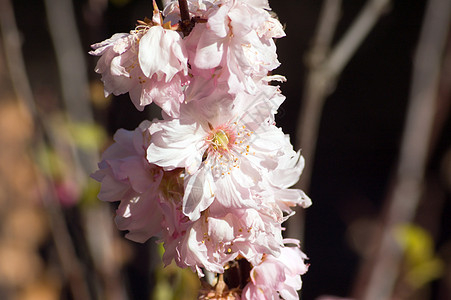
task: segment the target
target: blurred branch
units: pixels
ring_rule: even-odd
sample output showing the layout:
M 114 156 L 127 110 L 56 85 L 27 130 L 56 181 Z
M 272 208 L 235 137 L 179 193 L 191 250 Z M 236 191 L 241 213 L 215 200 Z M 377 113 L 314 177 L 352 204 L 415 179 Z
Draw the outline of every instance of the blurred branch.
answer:
M 431 144 L 436 145 L 440 137 L 440 129 L 442 129 L 447 121 L 450 113 L 451 103 L 451 27 L 448 32 L 448 36 L 446 49 L 444 52 L 443 62 L 440 76 L 440 80 L 438 94 L 438 103 L 437 105 L 441 108 L 437 112 L 435 119 L 433 134 Z
M 67 227 L 67 224 L 60 206 L 57 201 L 57 196 L 53 184 L 50 180 L 47 180 L 44 187 L 41 187 L 40 191 L 44 202 L 56 250 L 61 266 L 64 275 L 69 284 L 71 293 L 74 300 L 80 300 L 91 299 L 88 286 L 83 273 L 82 265 L 76 254 L 74 245 Z
M 20 36 L 14 15 L 14 11 L 10 0 L 0 0 L 0 22 L 5 52 L 8 64 L 9 72 L 13 86 L 19 102 L 24 104 L 24 106 L 33 117 L 35 125 L 41 125 L 36 128 L 35 136 L 37 141 L 43 142 L 46 124 L 45 120 L 39 117 L 39 113 L 36 107 L 32 91 L 29 82 L 21 49 Z M 34 170 L 36 179 L 38 180 L 39 191 L 45 206 L 57 252 L 65 276 L 68 280 L 74 299 L 89 299 L 89 292 L 81 272 L 81 267 L 76 255 L 74 246 L 58 203 L 53 184 L 50 180 L 43 180 L 38 171 Z
M 357 18 L 343 37 L 331 52 L 327 60 L 324 64 L 330 74 L 331 78 L 336 80 L 343 70 L 360 45 L 375 25 L 379 19 L 387 10 L 390 0 L 369 0 L 366 4 Z
M 74 14 L 73 6 L 71 0 L 45 0 L 46 10 L 49 29 L 54 45 L 56 57 L 58 64 L 64 102 L 69 121 L 84 123 L 93 123 L 93 116 L 92 109 L 89 102 L 89 87 L 86 73 L 87 67 L 85 61 Z M 81 172 L 80 176 L 85 177 L 92 172 L 98 159 L 97 155 L 98 151 L 96 148 L 89 152 L 74 148 L 73 155 L 78 164 L 81 168 Z
M 84 51 L 80 40 L 76 22 L 74 9 L 71 0 L 45 0 L 47 18 L 58 64 L 63 95 L 67 116 L 70 122 L 81 124 L 94 124 L 92 108 L 89 99 L 89 86 L 86 74 L 87 67 L 85 62 Z M 108 299 L 126 299 L 125 288 L 120 276 L 120 263 L 116 253 L 118 249 L 113 247 L 117 233 L 105 230 L 111 227 L 110 223 L 111 213 L 107 205 L 100 208 L 90 207 L 87 211 L 82 211 L 85 228 L 83 239 L 88 243 L 89 255 L 93 258 L 97 273 L 83 274 L 95 280 L 94 285 L 98 298 L 100 293 Z M 75 168 L 78 173 L 79 180 L 83 183 L 91 179 L 87 176 L 96 168 L 99 150 L 95 147 L 83 148 L 71 139 L 63 141 L 65 147 L 70 149 Z M 106 4 L 102 1 L 90 1 L 90 9 L 86 10 L 87 16 L 93 16 L 98 18 Z M 55 128 L 49 128 L 48 131 L 53 132 L 54 144 L 58 144 L 58 134 L 55 134 Z M 80 184 L 80 188 L 87 185 Z
M 301 108 L 296 129 L 296 148 L 301 148 L 306 161 L 306 165 L 300 182 L 299 187 L 307 191 L 310 183 L 321 113 L 326 97 L 333 91 L 337 79 L 340 75 L 342 71 L 382 14 L 383 14 L 391 0 L 369 0 L 365 5 L 359 15 L 352 24 L 348 30 L 333 49 L 330 49 L 330 44 L 339 16 L 341 0 L 325 0 L 323 4 L 318 30 L 308 59 L 309 73 L 306 83 L 305 91 L 303 95 Z
M 390 0 L 368 0 L 358 16 L 334 48 L 331 49 L 332 39 L 340 16 L 341 0 L 324 0 L 320 15 L 318 28 L 313 40 L 313 44 L 307 58 L 307 64 L 309 71 L 305 86 L 305 90 L 302 99 L 302 103 L 296 127 L 296 149 L 301 149 L 306 162 L 301 179 L 295 187 L 300 188 L 307 192 L 310 185 L 315 155 L 317 139 L 322 111 L 327 96 L 333 92 L 337 80 L 344 68 L 365 38 L 389 5 Z M 303 231 L 302 218 L 302 210 L 297 209 L 297 216 L 290 219 L 288 228 L 290 236 L 300 238 Z
M 334 33 L 341 14 L 341 8 L 342 0 L 324 0 L 322 8 L 319 18 L 319 22 L 315 36 L 314 36 L 312 48 L 309 53 L 308 63 L 310 68 L 315 68 L 325 60 L 330 49 Z
M 443 55 L 451 19 L 451 0 L 429 0 L 418 45 L 414 60 L 413 76 L 410 94 L 410 98 L 398 164 L 391 193 L 387 197 L 386 208 L 383 218 L 383 229 L 370 246 L 374 248 L 374 253 L 370 254 L 368 261 L 364 262 L 360 275 L 355 288 L 355 295 L 357 299 L 373 300 L 380 299 L 390 299 L 399 271 L 400 263 L 403 255 L 402 251 L 394 239 L 393 230 L 401 224 L 410 223 L 413 219 L 423 190 L 425 170 L 431 151 L 431 141 L 436 115 L 440 110 L 437 100 L 438 89 Z
M 327 57 L 341 12 L 341 0 L 324 0 L 319 17 L 319 23 L 313 41 L 312 49 L 307 53 L 307 64 L 310 69 L 306 84 L 306 90 L 303 96 L 302 108 L 299 114 L 296 130 L 296 144 L 295 149 L 302 149 L 302 153 L 307 161 L 300 181 L 296 184 L 295 188 L 303 188 L 306 192 L 309 185 L 311 173 L 311 166 L 313 163 L 313 156 L 308 154 L 315 150 L 312 145 L 304 142 L 312 139 L 317 140 L 310 135 L 317 133 L 311 126 L 318 126 L 321 109 L 323 100 L 326 96 L 327 90 L 325 83 L 321 78 L 321 65 Z M 288 236 L 301 238 L 304 233 L 304 228 L 303 219 L 304 213 L 302 209 L 296 208 L 296 215 L 287 221 Z M 306 126 L 313 130 L 306 131 Z
M 19 31 L 17 27 L 13 8 L 10 0 L 0 0 L 0 28 L 3 38 L 4 50 L 12 85 L 17 96 L 20 102 L 23 102 L 35 120 L 37 116 L 36 108 L 32 92 L 27 75 L 21 47 L 21 41 Z
M 72 121 L 83 121 L 87 122 L 92 121 L 92 114 L 88 100 L 88 83 L 86 73 L 87 67 L 85 61 L 74 14 L 72 2 L 68 0 L 45 0 L 48 24 L 54 47 L 59 69 L 63 96 L 67 111 Z

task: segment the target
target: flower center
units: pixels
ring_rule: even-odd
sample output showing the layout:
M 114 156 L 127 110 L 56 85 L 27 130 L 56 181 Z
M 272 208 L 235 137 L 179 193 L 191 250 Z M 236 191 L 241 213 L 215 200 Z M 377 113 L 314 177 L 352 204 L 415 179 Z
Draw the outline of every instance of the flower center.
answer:
M 210 166 L 212 174 L 216 178 L 223 176 L 226 174 L 230 174 L 233 168 L 239 168 L 240 162 L 240 156 L 249 154 L 249 149 L 248 140 L 253 132 L 247 130 L 245 126 L 240 126 L 235 122 L 231 124 L 221 125 L 215 128 L 209 123 L 210 131 L 206 140 L 208 147 L 204 155 L 204 164 Z
M 227 152 L 228 152 L 229 148 L 230 137 L 228 133 L 221 129 L 214 133 L 213 132 L 213 136 L 211 140 L 211 147 L 212 147 L 214 151 Z

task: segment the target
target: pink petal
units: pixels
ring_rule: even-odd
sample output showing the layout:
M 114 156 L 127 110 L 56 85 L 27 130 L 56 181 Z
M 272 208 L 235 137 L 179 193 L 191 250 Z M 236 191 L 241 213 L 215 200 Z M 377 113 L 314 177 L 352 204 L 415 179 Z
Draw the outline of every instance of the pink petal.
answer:
M 208 208 L 213 201 L 215 197 L 216 188 L 213 182 L 213 179 L 210 172 L 206 172 L 204 167 L 199 170 L 199 171 L 185 178 L 185 193 L 183 199 L 183 213 L 187 216 L 194 221 L 200 217 L 200 213 L 207 208 Z

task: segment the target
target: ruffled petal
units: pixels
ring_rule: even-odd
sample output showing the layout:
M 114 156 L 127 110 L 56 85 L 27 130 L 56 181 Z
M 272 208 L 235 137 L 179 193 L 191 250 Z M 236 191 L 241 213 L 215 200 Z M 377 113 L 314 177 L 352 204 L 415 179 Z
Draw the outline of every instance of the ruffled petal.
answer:
M 178 33 L 170 30 L 166 30 L 159 26 L 152 26 L 148 31 L 140 40 L 139 45 L 139 53 L 138 57 L 140 66 L 145 76 L 149 78 L 156 74 L 158 81 L 170 82 L 175 74 L 181 71 L 187 74 L 187 54 L 185 49 L 181 43 L 181 39 Z
M 195 123 L 187 124 L 181 124 L 179 119 L 175 119 L 170 121 L 163 121 L 152 125 L 150 129 L 152 133 L 151 143 L 147 150 L 147 157 L 148 161 L 166 169 L 171 170 L 177 168 L 186 168 L 193 172 L 198 168 L 202 161 L 202 149 L 203 139 L 202 130 L 198 133 L 199 129 L 199 125 Z
M 199 171 L 185 178 L 185 193 L 183 199 L 183 213 L 187 216 L 192 220 L 196 220 L 200 217 L 200 213 L 207 208 L 208 208 L 213 201 L 215 197 L 216 187 L 213 181 L 211 174 L 204 169 L 206 168 L 201 168 Z

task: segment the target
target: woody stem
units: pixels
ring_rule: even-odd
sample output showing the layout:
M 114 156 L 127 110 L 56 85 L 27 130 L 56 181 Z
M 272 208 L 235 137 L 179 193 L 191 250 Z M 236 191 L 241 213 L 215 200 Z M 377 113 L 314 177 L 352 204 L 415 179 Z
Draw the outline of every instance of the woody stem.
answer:
M 195 23 L 194 19 L 191 19 L 190 17 L 187 0 L 178 0 L 179 4 L 180 13 L 181 19 L 180 23 L 181 32 L 182 30 L 184 36 L 188 36 L 193 28 Z
M 182 23 L 188 23 L 190 22 L 190 18 L 188 6 L 187 0 L 178 0 L 179 4 L 181 19 Z

